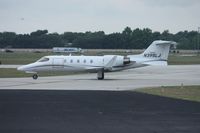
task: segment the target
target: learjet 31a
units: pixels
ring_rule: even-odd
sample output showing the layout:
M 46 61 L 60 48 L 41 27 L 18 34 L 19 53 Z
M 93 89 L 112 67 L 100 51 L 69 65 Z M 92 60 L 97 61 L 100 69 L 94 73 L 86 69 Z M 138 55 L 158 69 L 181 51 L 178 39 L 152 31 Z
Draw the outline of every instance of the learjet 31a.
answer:
M 42 58 L 35 62 L 30 64 L 21 66 L 17 68 L 20 71 L 24 71 L 27 73 L 33 73 L 33 79 L 37 79 L 38 78 L 37 74 L 41 72 L 56 71 L 64 71 L 77 72 L 81 71 L 96 72 L 97 74 L 97 79 L 101 80 L 104 79 L 104 72 L 113 72 L 118 71 L 135 68 L 147 66 L 152 65 L 167 65 L 167 63 L 169 52 L 170 46 L 176 44 L 176 43 L 172 41 L 168 41 L 159 40 L 152 42 L 152 43 L 142 54 L 136 55 L 129 55 L 125 56 L 117 55 L 92 56 L 86 56 L 80 55 L 82 56 L 62 55 L 55 55 L 42 57 Z

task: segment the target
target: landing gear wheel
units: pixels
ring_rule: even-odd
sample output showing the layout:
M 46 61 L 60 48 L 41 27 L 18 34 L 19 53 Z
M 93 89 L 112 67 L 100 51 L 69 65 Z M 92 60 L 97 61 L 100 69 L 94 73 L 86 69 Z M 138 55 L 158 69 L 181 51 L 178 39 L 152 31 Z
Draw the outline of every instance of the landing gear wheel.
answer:
M 37 73 L 36 75 L 35 73 L 32 77 L 34 77 L 32 78 L 36 80 L 38 77 Z
M 99 71 L 98 70 L 97 76 L 98 81 L 99 80 L 103 80 L 104 78 L 104 69 L 103 69 Z

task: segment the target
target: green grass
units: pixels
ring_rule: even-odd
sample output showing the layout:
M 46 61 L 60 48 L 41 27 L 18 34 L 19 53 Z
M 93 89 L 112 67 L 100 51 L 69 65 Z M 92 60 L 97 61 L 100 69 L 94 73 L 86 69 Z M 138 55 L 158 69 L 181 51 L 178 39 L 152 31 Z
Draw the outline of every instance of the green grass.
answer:
M 33 74 L 29 73 L 22 72 L 17 70 L 18 69 L 12 68 L 0 68 L 0 78 L 7 78 L 22 77 L 32 77 Z M 77 74 L 82 72 L 42 72 L 44 73 L 41 73 L 38 75 L 43 77 L 46 76 L 55 76 L 68 75 L 72 75 Z
M 200 86 L 175 86 L 171 87 L 164 87 L 148 88 L 143 88 L 135 90 L 137 92 L 150 94 L 155 95 L 161 96 L 174 98 L 179 99 L 187 100 L 191 101 L 195 101 L 200 102 Z
M 17 77 L 24 77 L 33 76 L 31 74 L 27 74 L 23 72 L 17 71 L 16 69 L 12 68 L 0 68 L 0 78 L 4 78 Z
M 197 55 L 193 56 L 186 56 L 174 55 L 170 55 L 168 60 L 168 64 L 171 65 L 183 65 L 196 64 L 200 64 L 200 56 L 195 56 Z
M 26 64 L 31 63 L 35 61 L 44 56 L 52 54 L 47 52 L 41 53 L 25 52 L 19 52 L 9 53 L 1 52 L 0 55 L 0 60 L 2 64 Z

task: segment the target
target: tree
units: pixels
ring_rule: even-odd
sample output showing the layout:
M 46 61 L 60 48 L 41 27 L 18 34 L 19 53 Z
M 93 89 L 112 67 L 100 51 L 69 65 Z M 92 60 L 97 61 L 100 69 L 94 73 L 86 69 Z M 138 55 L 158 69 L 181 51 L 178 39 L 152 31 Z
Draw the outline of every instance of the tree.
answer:
M 30 35 L 33 36 L 39 36 L 44 35 L 48 33 L 48 30 L 38 30 L 36 31 L 31 33 Z
M 125 27 L 121 33 L 117 33 L 105 34 L 103 31 L 93 32 L 88 31 L 84 33 L 80 32 L 81 33 L 73 32 L 64 32 L 63 34 L 53 33 L 48 33 L 48 30 L 38 30 L 33 32 L 29 34 L 17 34 L 13 32 L 0 32 L 0 48 L 10 47 L 17 48 L 50 48 L 60 46 L 58 47 L 66 46 L 70 43 L 72 43 L 72 47 L 89 48 L 93 48 L 120 49 L 143 49 L 148 47 L 150 43 L 156 40 L 164 40 L 175 41 L 180 45 L 176 46 L 181 49 L 196 49 L 197 39 L 198 35 L 197 31 L 181 31 L 175 34 L 170 33 L 169 30 L 166 30 L 161 33 L 159 32 L 152 32 L 152 30 L 148 28 L 141 29 L 137 28 L 133 30 L 129 27 Z
M 15 46 L 14 45 L 14 44 L 16 37 L 16 33 L 12 32 L 4 32 L 0 34 L 0 48 L 11 47 Z

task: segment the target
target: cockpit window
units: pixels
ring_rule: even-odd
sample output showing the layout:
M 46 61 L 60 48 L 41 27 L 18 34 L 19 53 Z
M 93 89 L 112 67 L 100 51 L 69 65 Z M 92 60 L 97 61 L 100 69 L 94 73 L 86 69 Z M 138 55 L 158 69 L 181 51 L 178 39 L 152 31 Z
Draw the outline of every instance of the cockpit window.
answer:
M 49 61 L 49 58 L 45 57 L 42 58 L 37 61 L 40 62 L 44 62 Z

